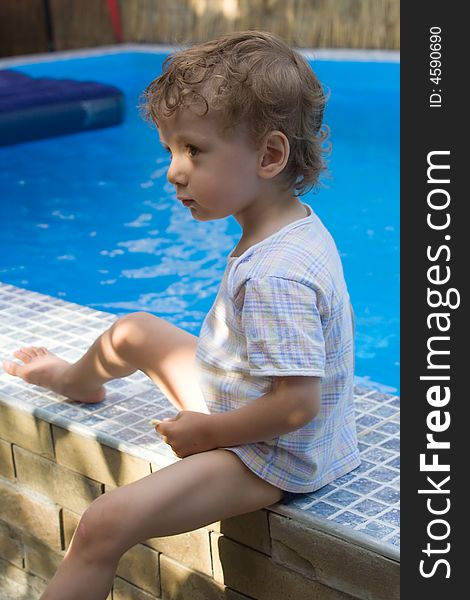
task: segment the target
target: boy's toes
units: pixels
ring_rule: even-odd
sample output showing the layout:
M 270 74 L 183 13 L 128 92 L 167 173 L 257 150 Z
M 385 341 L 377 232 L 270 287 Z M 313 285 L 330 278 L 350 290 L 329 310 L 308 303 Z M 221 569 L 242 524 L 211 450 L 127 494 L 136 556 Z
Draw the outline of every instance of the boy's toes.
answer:
M 15 376 L 21 376 L 21 371 L 22 367 L 13 361 L 5 360 L 2 364 L 3 369 L 9 374 Z
M 34 357 L 30 354 L 24 351 L 26 350 L 22 348 L 21 350 L 14 351 L 13 354 L 15 357 L 21 360 L 25 363 L 29 363 Z
M 39 354 L 41 355 L 45 355 L 49 353 L 47 349 L 48 348 L 42 347 L 38 347 L 40 348 L 37 348 Z
M 38 350 L 40 350 L 36 347 L 31 346 L 29 347 L 23 347 L 19 350 L 22 350 L 20 351 L 30 356 L 31 359 L 37 357 L 39 354 Z

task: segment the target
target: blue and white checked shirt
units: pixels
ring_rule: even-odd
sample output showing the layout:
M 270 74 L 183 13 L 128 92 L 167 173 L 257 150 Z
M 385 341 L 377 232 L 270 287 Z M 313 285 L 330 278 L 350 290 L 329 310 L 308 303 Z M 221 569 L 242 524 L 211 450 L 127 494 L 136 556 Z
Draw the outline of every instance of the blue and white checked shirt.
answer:
M 316 376 L 321 378 L 321 407 L 317 416 L 305 426 L 293 432 L 266 441 L 227 448 L 238 456 L 257 475 L 279 488 L 293 492 L 307 492 L 314 491 L 355 468 L 360 464 L 356 433 L 353 402 L 354 346 L 350 301 L 337 248 L 330 234 L 309 206 L 305 205 L 309 215 L 284 227 L 279 231 L 249 248 L 239 257 L 230 256 L 215 302 L 204 320 L 198 341 L 196 357 L 200 386 L 210 412 L 235 410 L 254 399 L 271 391 L 274 376 Z

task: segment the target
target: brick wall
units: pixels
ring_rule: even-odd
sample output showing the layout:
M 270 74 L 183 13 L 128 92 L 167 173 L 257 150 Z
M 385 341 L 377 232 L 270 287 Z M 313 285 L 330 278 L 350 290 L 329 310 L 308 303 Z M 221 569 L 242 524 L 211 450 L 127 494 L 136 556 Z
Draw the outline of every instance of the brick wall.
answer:
M 120 563 L 111 596 L 113 600 L 227 600 L 257 599 L 262 600 L 345 600 L 355 598 L 363 600 L 393 600 L 399 598 L 398 582 L 400 566 L 396 562 L 338 538 L 307 527 L 293 519 L 263 510 L 214 524 L 186 534 L 149 540 L 127 552 Z M 55 571 L 65 552 L 81 514 L 92 500 L 113 487 L 128 483 L 152 472 L 155 465 L 103 445 L 94 440 L 60 428 L 0 402 L 0 580 L 12 582 L 26 592 L 25 598 L 36 600 Z

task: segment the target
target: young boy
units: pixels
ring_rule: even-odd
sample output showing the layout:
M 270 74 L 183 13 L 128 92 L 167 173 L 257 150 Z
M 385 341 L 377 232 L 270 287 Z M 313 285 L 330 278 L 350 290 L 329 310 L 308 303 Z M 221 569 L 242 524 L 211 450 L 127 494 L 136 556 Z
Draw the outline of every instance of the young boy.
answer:
M 316 184 L 324 165 L 322 145 L 326 136 L 322 121 L 325 99 L 322 87 L 304 59 L 273 34 L 253 31 L 237 33 L 176 53 L 164 66 L 164 72 L 146 89 L 146 110 L 157 126 L 161 142 L 172 155 L 167 179 L 175 186 L 176 196 L 199 222 L 233 215 L 242 226 L 241 240 L 230 254 L 219 292 L 197 338 L 151 314 L 137 313 L 121 318 L 97 340 L 79 361 L 71 366 L 43 348 L 28 347 L 14 353 L 24 364 L 5 361 L 4 368 L 11 374 L 83 402 L 100 402 L 105 395 L 104 382 L 142 370 L 162 389 L 180 413 L 157 426 L 157 430 L 181 460 L 141 480 L 101 496 L 84 513 L 63 562 L 42 599 L 105 599 L 111 587 L 118 562 L 125 550 L 146 539 L 189 531 L 219 520 L 266 507 L 282 499 L 285 492 L 312 492 L 359 465 L 353 406 L 353 325 L 348 293 L 335 243 L 314 212 L 296 196 Z

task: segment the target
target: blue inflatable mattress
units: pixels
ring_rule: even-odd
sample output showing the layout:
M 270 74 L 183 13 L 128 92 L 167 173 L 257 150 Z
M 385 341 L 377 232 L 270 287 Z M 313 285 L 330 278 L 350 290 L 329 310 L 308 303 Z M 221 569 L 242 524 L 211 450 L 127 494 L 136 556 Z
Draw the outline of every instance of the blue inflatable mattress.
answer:
M 34 78 L 14 70 L 0 70 L 0 145 L 5 145 L 111 126 L 121 123 L 124 117 L 124 97 L 120 90 L 112 86 L 100 83 L 46 78 Z

